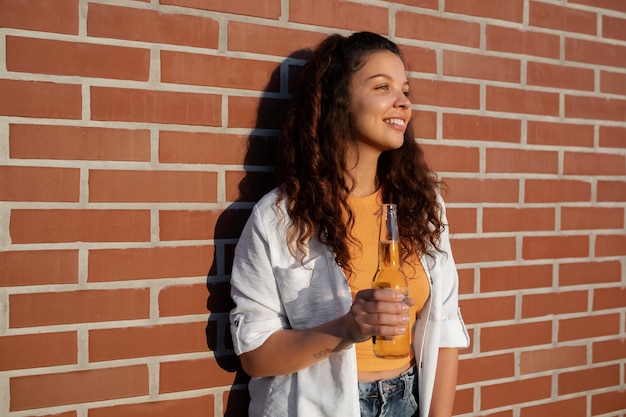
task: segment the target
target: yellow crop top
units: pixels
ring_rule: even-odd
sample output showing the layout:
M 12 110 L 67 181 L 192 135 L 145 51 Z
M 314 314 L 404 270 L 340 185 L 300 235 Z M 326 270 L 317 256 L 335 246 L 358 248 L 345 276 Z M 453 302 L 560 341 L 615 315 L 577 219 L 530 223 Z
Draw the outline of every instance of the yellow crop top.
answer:
M 354 214 L 354 224 L 351 231 L 352 235 L 360 243 L 360 247 L 350 243 L 350 251 L 353 272 L 348 280 L 353 296 L 360 290 L 370 288 L 377 269 L 378 261 L 379 220 L 382 196 L 379 191 L 369 196 L 363 197 L 351 197 L 347 200 Z M 410 308 L 410 329 L 413 329 L 416 318 L 421 311 L 430 293 L 430 289 L 425 272 L 418 257 L 414 256 L 404 262 L 402 268 L 407 277 L 409 286 L 409 296 L 415 300 L 415 304 Z M 377 358 L 373 353 L 372 339 L 356 344 L 357 366 L 358 371 L 373 372 L 392 370 L 408 365 L 412 358 L 394 359 L 385 359 Z

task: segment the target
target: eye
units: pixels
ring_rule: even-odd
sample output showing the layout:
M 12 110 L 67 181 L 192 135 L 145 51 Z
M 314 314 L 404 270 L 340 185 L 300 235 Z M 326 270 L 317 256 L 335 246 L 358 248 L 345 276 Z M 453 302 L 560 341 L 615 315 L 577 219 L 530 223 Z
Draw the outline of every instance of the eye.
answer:
M 386 91 L 390 89 L 389 85 L 387 84 L 381 84 L 383 85 L 379 85 L 375 88 L 378 90 L 382 90 Z
M 403 93 L 405 97 L 409 97 L 410 93 L 408 90 L 404 90 Z

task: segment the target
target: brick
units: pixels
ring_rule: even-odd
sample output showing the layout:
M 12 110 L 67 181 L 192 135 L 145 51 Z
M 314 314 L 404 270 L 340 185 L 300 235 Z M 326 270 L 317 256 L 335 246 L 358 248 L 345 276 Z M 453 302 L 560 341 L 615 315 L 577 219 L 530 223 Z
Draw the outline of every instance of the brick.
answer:
M 506 0 L 502 1 L 494 0 L 446 0 L 444 12 L 465 14 L 478 17 L 485 18 L 499 19 L 513 22 L 522 23 L 524 4 L 523 0 Z
M 601 92 L 617 94 L 626 96 L 626 74 L 612 72 L 606 71 L 600 71 L 600 90 Z
M 574 180 L 557 180 L 535 179 L 527 179 L 525 182 L 525 203 L 575 202 L 590 201 L 591 197 L 591 185 L 589 182 Z
M 147 416 L 156 417 L 167 417 L 175 415 L 189 417 L 214 417 L 213 413 L 215 400 L 213 394 L 203 396 L 178 399 L 172 399 L 137 403 L 114 405 L 106 407 L 94 408 L 89 408 L 89 417 L 115 417 L 119 416 L 132 417 L 143 417 Z
M 395 36 L 402 38 L 406 38 L 448 44 L 452 44 L 478 48 L 480 45 L 480 25 L 477 23 L 459 20 L 419 14 L 400 10 L 396 12 L 396 25 Z
M 242 1 L 202 0 L 161 0 L 159 4 L 164 4 L 204 10 L 208 11 L 267 18 L 276 20 L 281 17 L 281 0 L 258 0 L 254 2 Z
M 168 210 L 159 212 L 159 229 L 161 241 L 178 240 L 200 240 L 213 239 L 216 226 L 223 211 L 209 210 L 191 210 L 187 211 L 179 210 Z
M 593 342 L 592 347 L 592 359 L 594 363 L 620 360 L 626 358 L 626 338 L 616 339 Z
M 557 151 L 544 151 L 521 149 L 491 148 L 487 148 L 486 153 L 486 173 L 519 173 L 552 174 L 558 174 L 559 166 L 559 155 Z
M 78 34 L 79 12 L 79 0 L 0 0 L 0 27 L 4 27 L 29 30 L 60 33 L 67 34 Z
M 168 324 L 157 325 L 148 327 L 132 327 L 89 330 L 89 355 L 90 361 L 95 362 L 133 358 L 197 352 L 204 352 L 208 349 L 205 331 L 207 324 L 204 322 Z
M 589 229 L 593 230 L 600 229 L 624 229 L 624 208 L 594 207 L 562 207 L 561 212 L 561 226 L 563 230 L 580 230 Z
M 572 236 L 524 236 L 522 242 L 522 256 L 524 260 L 545 259 L 576 258 L 582 258 L 590 256 L 590 244 L 588 236 L 583 236 L 576 235 Z
M 118 289 L 116 290 L 84 290 L 42 293 L 11 294 L 9 298 L 10 302 L 10 327 L 15 328 L 68 324 L 141 319 L 149 319 L 149 289 Z
M 459 294 L 473 294 L 474 292 L 475 283 L 474 270 L 472 269 L 458 269 L 459 283 Z
M 609 412 L 619 412 L 626 409 L 626 396 L 623 389 L 616 390 L 618 391 L 603 392 L 591 395 L 591 411 L 593 415 L 598 415 L 605 414 Z
M 260 91 L 278 92 L 280 87 L 279 82 L 273 82 L 273 75 L 280 68 L 275 62 L 219 56 L 195 54 L 171 51 L 161 51 L 161 82 L 168 83 L 233 88 Z
M 299 56 L 304 54 L 305 50 L 314 48 L 320 42 L 328 36 L 318 32 L 289 29 L 273 26 L 260 25 L 234 21 L 228 21 L 228 51 L 248 52 L 282 57 L 291 56 Z
M 437 136 L 437 113 L 423 110 L 414 111 L 411 120 L 411 125 L 413 129 L 413 133 L 415 138 L 431 139 L 435 139 Z
M 559 97 L 558 93 L 532 91 L 510 88 L 487 86 L 486 101 L 486 106 L 487 110 L 527 114 L 536 114 L 544 116 L 550 115 L 554 116 L 558 116 L 559 112 Z
M 44 74 L 144 81 L 148 81 L 150 61 L 150 50 L 146 49 L 123 47 L 76 42 L 68 42 L 45 39 L 37 39 L 8 36 L 6 40 L 6 64 L 9 71 Z
M 271 98 L 245 97 L 229 96 L 228 101 L 228 127 L 235 128 L 279 129 L 283 126 L 283 121 L 288 109 L 289 100 Z
M 10 410 L 15 411 L 56 406 L 60 405 L 75 404 L 148 395 L 149 379 L 148 367 L 144 365 L 129 366 L 67 372 L 61 373 L 48 373 L 39 375 L 19 376 L 10 379 Z
M 234 356 L 222 356 L 213 358 L 205 358 L 196 360 L 172 361 L 162 363 L 160 367 L 160 393 L 187 391 L 199 389 L 228 386 L 246 381 L 237 380 L 244 378 L 238 377 L 241 372 L 241 368 L 238 358 Z
M 164 241 L 171 240 L 194 240 L 217 239 L 237 239 L 240 235 L 247 220 L 250 214 L 250 209 L 227 209 L 223 211 L 207 210 L 208 211 L 198 210 L 187 211 L 179 210 L 169 210 L 160 212 L 160 239 Z
M 477 210 L 474 208 L 453 208 L 447 207 L 447 216 L 449 224 L 450 233 L 454 235 L 456 233 L 476 233 L 477 229 Z
M 626 46 L 618 45 L 586 40 L 582 39 L 565 38 L 565 60 L 570 61 L 581 62 L 598 65 L 613 66 L 622 68 L 624 64 L 623 58 L 626 54 Z
M 522 351 L 520 358 L 520 370 L 521 374 L 529 374 L 581 366 L 586 365 L 587 361 L 587 350 L 586 346 L 558 346 L 546 349 Z
M 622 181 L 598 181 L 597 188 L 597 202 L 622 202 L 626 201 L 626 183 Z
M 530 231 L 555 231 L 555 208 L 495 208 L 485 207 L 483 210 L 483 221 L 482 219 L 483 232 L 507 232 Z
M 76 85 L 37 81 L 25 81 L 0 79 L 0 91 L 3 91 L 3 100 L 0 100 L 0 115 L 7 116 L 35 117 L 65 119 L 81 119 L 82 100 L 81 87 Z
M 217 174 L 213 172 L 191 171 L 134 171 L 118 170 L 114 171 L 98 170 L 92 170 L 89 174 L 89 194 L 90 202 L 215 202 L 217 198 Z
M 581 96 L 575 96 L 565 95 L 565 117 L 572 118 L 576 118 L 600 120 L 606 120 L 623 121 L 626 117 L 626 100 L 620 100 L 608 98 Z
M 597 175 L 601 175 L 610 176 L 608 175 L 621 176 L 626 174 L 626 155 L 613 154 L 594 152 L 596 153 L 570 152 L 564 152 L 563 171 L 565 175 L 584 175 L 588 176 Z
M 610 38 L 624 41 L 626 38 L 626 30 L 624 29 L 626 26 L 626 19 L 615 16 L 604 15 L 602 18 L 602 36 L 606 38 Z
M 551 403 L 520 407 L 520 417 L 550 417 L 560 415 L 566 415 L 570 417 L 586 417 L 586 409 L 587 399 L 583 397 L 581 397 L 562 400 L 549 402 Z
M 46 333 L 6 336 L 0 337 L 0 351 L 4 353 L 0 357 L 0 370 L 3 371 L 76 364 L 78 360 L 77 345 L 77 332 L 58 332 L 56 333 Z
M 584 262 L 566 263 L 559 265 L 559 286 L 576 285 L 587 285 L 603 283 L 619 282 L 621 279 L 621 263 L 617 261 L 590 262 Z
M 414 46 L 402 45 L 401 48 L 408 71 L 416 72 L 437 73 L 437 60 L 436 51 L 432 49 Z
M 593 297 L 593 309 L 594 311 L 606 309 L 614 309 L 626 307 L 626 287 L 622 286 L 623 287 L 598 288 L 594 290 Z
M 548 288 L 552 287 L 552 264 L 544 265 L 521 265 L 497 267 L 484 267 L 480 269 L 480 292 L 484 293 L 498 291 L 518 291 L 528 289 L 533 289 Z
M 207 164 L 217 164 L 240 165 L 245 163 L 246 151 L 246 146 L 248 142 L 253 142 L 252 138 L 238 135 L 230 135 L 214 133 L 192 132 L 161 131 L 159 138 L 159 162 L 164 163 Z M 263 138 L 257 138 L 261 141 Z
M 191 277 L 206 276 L 213 261 L 214 251 L 212 246 L 181 246 L 177 247 L 138 248 L 126 249 L 95 249 L 89 251 L 88 282 L 106 282 L 181 277 Z
M 378 7 L 337 0 L 318 0 L 314 2 L 303 0 L 299 1 L 292 1 L 289 6 L 289 21 L 293 22 L 326 27 L 346 29 L 354 31 L 359 31 L 366 30 L 383 35 L 389 34 L 389 23 L 388 8 Z M 358 15 L 358 19 L 354 18 Z
M 512 378 L 515 374 L 515 360 L 513 352 L 508 354 L 494 355 L 483 357 L 476 357 L 469 359 L 463 359 L 459 361 L 459 368 L 457 384 L 461 385 L 504 378 Z
M 455 146 L 433 145 L 422 145 L 426 158 L 428 164 L 431 169 L 438 172 L 469 172 L 478 173 L 480 169 L 480 152 L 478 148 Z
M 590 124 L 580 124 L 553 122 L 531 121 L 527 121 L 527 144 L 552 145 L 562 147 L 572 146 L 577 147 L 594 147 L 594 126 Z
M 166 317 L 199 314 L 206 314 L 207 310 L 207 301 L 210 295 L 207 291 L 207 284 L 197 284 L 195 285 L 178 285 L 165 287 L 159 293 L 158 303 L 159 305 L 159 316 Z M 226 294 L 228 298 L 230 294 Z
M 189 93 L 166 91 L 97 87 L 91 87 L 91 114 L 93 120 L 108 121 L 119 121 L 214 126 L 221 126 L 221 96 L 213 94 Z
M 481 329 L 480 342 L 480 352 L 487 352 L 508 349 L 518 349 L 522 347 L 542 345 L 551 343 L 552 339 L 552 321 L 544 321 L 542 322 L 537 322 L 518 324 L 514 324 L 492 327 L 484 327 Z
M 516 59 L 504 58 L 474 54 L 447 50 L 443 50 L 443 74 L 445 75 L 488 80 L 506 82 L 519 83 L 521 75 L 521 66 L 520 61 Z
M 514 238 L 473 238 L 461 239 L 457 238 L 452 241 L 456 262 L 460 264 L 469 263 L 504 261 L 510 261 L 515 259 L 516 246 Z
M 9 233 L 14 244 L 74 242 L 149 242 L 151 237 L 150 224 L 150 210 L 104 210 L 24 209 L 12 209 L 11 214 Z
M 455 394 L 455 398 L 454 405 L 452 415 L 471 414 L 474 409 L 474 388 L 462 389 L 457 389 Z M 507 415 L 499 416 L 502 417 L 513 417 L 512 412 Z
M 570 0 L 567 2 L 574 4 L 580 4 L 598 8 L 603 8 L 609 10 L 613 10 L 617 11 L 626 12 L 626 4 L 620 2 L 616 2 L 613 0 Z
M 492 385 L 481 386 L 481 409 L 488 409 L 541 400 L 550 398 L 551 392 L 551 376 L 542 376 L 544 377 L 533 378 L 508 382 L 502 382 Z
M 626 255 L 626 235 L 600 235 L 596 237 L 595 251 L 595 255 L 600 257 L 609 256 L 622 256 Z
M 51 202 L 77 202 L 79 198 L 80 176 L 80 170 L 73 168 L 25 167 L 13 166 L 5 166 L 0 168 L 0 201 L 28 201 Z
M 483 203 L 491 202 L 492 203 L 517 203 L 519 199 L 519 183 L 517 180 L 501 179 L 485 179 L 463 178 L 446 178 L 442 180 L 450 190 L 446 196 L 446 201 L 452 203 L 470 202 Z
M 595 86 L 595 81 L 594 70 L 569 66 L 540 63 L 531 61 L 527 63 L 527 83 L 530 85 L 572 90 L 594 91 Z
M 522 295 L 522 318 L 532 318 L 553 315 L 579 313 L 585 313 L 588 309 L 588 291 L 560 291 L 555 293 L 529 294 Z
M 276 186 L 274 173 L 268 172 L 257 172 L 251 171 L 247 172 L 237 171 L 227 171 L 225 180 L 226 184 L 226 201 L 237 201 L 256 202 L 264 195 Z
M 614 314 L 598 315 L 566 319 L 560 319 L 558 325 L 558 341 L 563 342 L 587 339 L 598 337 L 609 336 L 618 334 L 620 330 L 620 324 L 619 313 Z
M 597 31 L 597 18 L 595 13 L 558 5 L 534 1 L 530 2 L 529 13 L 529 25 L 545 28 L 558 30 L 566 32 L 572 32 L 590 35 L 596 35 Z
M 150 161 L 150 134 L 148 130 L 140 129 L 134 130 L 96 127 L 40 125 L 10 124 L 9 142 L 10 146 L 10 157 L 16 159 L 90 160 L 121 161 Z
M 488 323 L 495 322 L 501 320 L 512 320 L 515 318 L 516 304 L 515 296 L 500 296 L 498 297 L 475 297 L 471 299 L 461 300 L 460 303 L 463 313 L 464 320 L 469 324 Z
M 0 252 L 0 287 L 41 285 L 52 284 L 69 284 L 78 282 L 78 250 L 33 250 L 13 251 L 5 250 Z
M 512 53 L 558 59 L 560 55 L 560 40 L 558 35 L 532 31 L 498 26 L 488 24 L 486 31 L 486 40 L 487 50 Z
M 490 141 L 512 143 L 519 143 L 521 139 L 521 120 L 504 118 L 472 115 L 444 113 L 442 125 L 442 136 L 446 139 L 466 139 L 478 141 Z
M 564 395 L 579 392 L 591 391 L 597 389 L 604 388 L 608 388 L 612 386 L 616 386 L 620 384 L 620 373 L 619 364 L 601 367 L 597 367 L 574 371 L 561 373 L 558 377 L 558 391 L 559 395 Z
M 180 316 L 194 314 L 206 314 L 207 309 L 209 313 L 228 313 L 234 306 L 232 299 L 230 297 L 230 284 L 222 282 L 196 285 L 175 285 L 163 288 L 159 293 L 159 315 L 163 317 Z
M 413 104 L 420 105 L 426 105 L 442 107 L 448 107 L 468 109 L 478 109 L 480 104 L 480 95 L 479 86 L 474 84 L 463 83 L 447 81 L 422 79 L 411 79 L 411 95 Z
M 153 43 L 173 44 L 213 49 L 217 49 L 218 45 L 219 25 L 217 21 L 211 18 L 181 14 L 170 14 L 151 10 L 126 7 L 121 7 L 94 3 L 90 3 L 88 12 L 87 27 L 88 36 L 106 38 L 141 41 Z
M 624 148 L 626 145 L 626 127 L 610 126 L 600 126 L 599 131 L 599 140 L 600 146 L 604 147 L 617 148 Z

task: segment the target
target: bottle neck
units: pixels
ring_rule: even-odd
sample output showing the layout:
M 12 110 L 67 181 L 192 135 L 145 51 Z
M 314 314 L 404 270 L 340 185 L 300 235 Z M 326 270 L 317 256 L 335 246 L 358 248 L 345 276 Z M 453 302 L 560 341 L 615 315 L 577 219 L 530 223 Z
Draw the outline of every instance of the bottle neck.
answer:
M 392 240 L 379 240 L 378 261 L 378 269 L 400 269 L 400 246 L 398 241 Z

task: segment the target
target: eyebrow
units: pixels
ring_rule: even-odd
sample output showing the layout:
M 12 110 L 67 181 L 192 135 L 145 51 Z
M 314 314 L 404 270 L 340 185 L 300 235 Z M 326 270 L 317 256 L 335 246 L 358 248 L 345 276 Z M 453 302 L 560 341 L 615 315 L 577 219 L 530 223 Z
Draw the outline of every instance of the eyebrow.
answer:
M 390 75 L 383 73 L 379 73 L 371 76 L 366 79 L 368 81 L 378 77 L 382 77 L 386 79 L 390 80 L 394 77 L 391 77 Z M 405 85 L 410 85 L 408 79 L 402 84 Z

